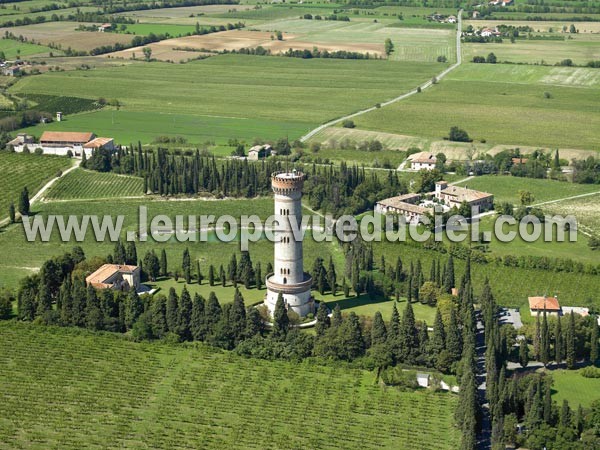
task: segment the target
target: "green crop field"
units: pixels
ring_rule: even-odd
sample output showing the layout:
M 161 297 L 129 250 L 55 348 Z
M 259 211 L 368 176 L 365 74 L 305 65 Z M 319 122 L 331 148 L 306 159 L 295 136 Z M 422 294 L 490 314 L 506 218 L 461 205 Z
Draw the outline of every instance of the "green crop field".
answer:
M 55 50 L 45 46 L 35 44 L 25 43 L 10 39 L 3 38 L 5 39 L 0 39 L 0 51 L 4 52 L 6 58 L 10 60 L 16 59 L 18 55 L 22 58 L 37 55 L 47 56 L 51 52 L 56 55 L 61 55 L 62 51 Z
M 518 63 L 541 64 L 555 64 L 570 58 L 576 65 L 584 65 L 591 61 L 600 60 L 600 35 L 587 33 L 589 34 L 578 34 L 570 39 L 560 40 L 531 40 L 519 39 L 512 43 L 507 39 L 500 43 L 464 43 L 463 48 L 463 56 L 466 62 L 470 62 L 474 56 L 486 56 L 492 51 L 501 62 L 507 61 Z
M 195 27 L 190 25 L 185 25 L 145 23 L 143 24 L 129 24 L 125 25 L 126 29 L 123 31 L 118 27 L 120 33 L 124 33 L 136 35 L 148 35 L 152 33 L 157 34 L 168 34 L 172 37 L 182 36 L 195 31 Z
M 580 404 L 584 407 L 589 407 L 593 401 L 600 399 L 600 378 L 586 378 L 581 375 L 581 370 L 576 371 L 562 370 L 556 370 L 551 373 L 553 381 L 553 399 L 560 406 L 565 398 L 573 409 Z
M 143 180 L 138 177 L 105 173 L 94 172 L 81 169 L 76 169 L 65 176 L 52 186 L 45 196 L 46 199 L 90 199 L 121 198 L 131 196 L 143 196 Z
M 458 432 L 452 424 L 457 397 L 451 394 L 436 394 L 428 392 L 403 392 L 374 385 L 375 374 L 360 370 L 245 359 L 200 345 L 176 346 L 157 343 L 133 343 L 117 335 L 89 333 L 81 330 L 39 327 L 11 322 L 1 322 L 0 329 L 3 341 L 0 351 L 0 375 L 4 381 L 0 390 L 0 444 L 12 448 L 60 448 L 64 449 L 103 448 L 108 441 L 113 447 L 192 448 L 220 449 L 227 447 L 243 449 L 271 447 L 297 449 L 455 449 L 458 444 Z
M 600 88 L 597 70 L 520 66 L 508 66 L 496 67 L 490 64 L 468 64 L 457 69 L 436 86 L 406 100 L 356 118 L 355 122 L 358 128 L 419 136 L 442 137 L 447 135 L 451 126 L 463 127 L 473 140 L 485 140 L 489 143 L 576 148 L 597 150 L 600 142 L 596 129 L 600 128 L 600 117 L 597 113 L 597 106 L 600 101 Z M 566 73 L 574 75 L 572 80 Z M 546 91 L 551 98 L 546 98 Z
M 475 177 L 457 184 L 474 189 L 494 194 L 494 202 L 509 202 L 515 205 L 519 205 L 519 190 L 525 190 L 530 192 L 535 196 L 534 204 L 536 204 L 600 191 L 600 186 L 591 184 L 577 184 L 552 180 L 542 179 L 532 179 L 520 177 L 487 175 Z
M 192 127 L 200 128 L 197 133 L 218 138 L 228 129 L 228 137 L 235 137 L 237 127 L 248 130 L 247 121 L 262 120 L 269 127 L 283 122 L 291 124 L 290 129 L 280 129 L 280 137 L 286 131 L 297 131 L 290 139 L 297 137 L 300 129 L 306 130 L 332 118 L 391 98 L 426 80 L 438 70 L 441 65 L 434 63 L 391 63 L 387 61 L 359 61 L 318 59 L 308 60 L 274 57 L 257 57 L 238 55 L 225 55 L 181 65 L 153 63 L 143 67 L 143 78 L 138 77 L 142 70 L 137 65 L 82 71 L 51 73 L 24 79 L 11 88 L 11 93 L 38 93 L 62 95 L 68 87 L 69 95 L 91 98 L 117 98 L 124 106 L 114 117 L 118 123 L 120 113 L 137 113 L 130 119 L 145 123 L 145 130 L 160 130 L 161 134 L 180 134 L 198 142 L 189 132 Z M 92 127 L 94 132 L 111 133 L 113 118 L 109 111 L 86 116 L 88 123 L 93 125 L 98 117 L 111 125 L 111 129 Z M 162 132 L 176 122 L 177 117 L 166 114 L 178 114 L 199 120 L 167 133 Z M 124 127 L 131 138 L 144 138 L 144 124 L 140 136 L 130 121 Z M 51 125 L 51 129 L 63 129 L 67 122 Z M 207 126 L 218 125 L 215 134 Z M 216 119 L 203 124 L 203 118 Z M 249 137 L 255 137 L 258 133 L 254 132 Z
M 3 169 L 3 174 L 0 178 L 0 218 L 4 218 L 8 217 L 8 209 L 11 202 L 17 207 L 20 193 L 24 187 L 28 188 L 31 197 L 48 181 L 56 176 L 58 171 L 66 169 L 71 165 L 71 161 L 66 158 L 50 156 L 42 156 L 31 154 L 19 154 L 0 151 L 0 165 Z

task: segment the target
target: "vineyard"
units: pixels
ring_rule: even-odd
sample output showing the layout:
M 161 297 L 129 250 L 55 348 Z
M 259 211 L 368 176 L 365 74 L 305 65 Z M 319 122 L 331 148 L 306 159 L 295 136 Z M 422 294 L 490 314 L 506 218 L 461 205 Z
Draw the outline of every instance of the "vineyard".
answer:
M 138 177 L 88 171 L 81 169 L 77 169 L 66 175 L 55 184 L 51 188 L 46 195 L 46 199 L 62 199 L 66 200 L 77 199 L 122 198 L 122 197 L 139 196 L 143 195 L 143 180 Z
M 3 344 L 0 349 L 0 375 L 4 381 L 0 388 L 0 448 L 105 448 L 108 442 L 111 447 L 151 448 L 328 449 L 452 449 L 458 446 L 458 434 L 452 423 L 456 396 L 426 392 L 405 392 L 375 385 L 373 373 L 352 369 L 246 359 L 200 346 L 174 346 L 158 343 L 134 343 L 115 335 L 90 333 L 80 330 L 45 327 L 2 321 L 0 328 Z
M 59 111 L 66 115 L 71 114 L 99 109 L 103 106 L 95 100 L 77 97 L 61 96 L 38 94 L 29 94 L 25 97 L 27 101 L 35 103 L 35 109 L 53 114 Z
M 0 166 L 6 168 L 0 180 L 0 218 L 7 217 L 9 205 L 12 201 L 17 206 L 19 195 L 22 189 L 26 186 L 31 196 L 45 184 L 49 180 L 56 176 L 57 172 L 65 169 L 69 167 L 70 161 L 65 158 L 50 156 L 42 156 L 30 154 L 17 154 L 0 151 Z

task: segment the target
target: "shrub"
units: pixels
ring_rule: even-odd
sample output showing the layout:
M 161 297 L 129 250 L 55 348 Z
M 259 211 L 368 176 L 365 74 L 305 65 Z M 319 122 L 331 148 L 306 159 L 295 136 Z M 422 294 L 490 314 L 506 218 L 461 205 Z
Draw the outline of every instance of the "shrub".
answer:
M 470 142 L 472 141 L 466 131 L 461 129 L 456 126 L 452 126 L 454 127 L 451 127 L 448 139 L 451 141 L 460 142 Z
M 43 155 L 43 149 L 39 147 L 35 149 L 34 153 L 37 155 Z
M 343 127 L 346 128 L 355 128 L 355 123 L 351 120 L 348 119 L 343 121 Z
M 600 378 L 600 369 L 592 366 L 584 367 L 581 371 L 581 375 L 586 378 Z

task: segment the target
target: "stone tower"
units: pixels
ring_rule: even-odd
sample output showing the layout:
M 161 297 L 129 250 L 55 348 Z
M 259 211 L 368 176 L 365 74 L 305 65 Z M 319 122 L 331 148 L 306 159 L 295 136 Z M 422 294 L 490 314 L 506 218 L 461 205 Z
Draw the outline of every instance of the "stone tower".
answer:
M 279 219 L 279 226 L 274 233 L 274 272 L 267 275 L 266 280 L 267 293 L 265 303 L 272 315 L 279 294 L 282 294 L 287 307 L 303 317 L 310 313 L 314 313 L 314 300 L 311 295 L 312 277 L 303 271 L 303 255 L 302 240 L 296 241 L 293 232 L 292 223 L 296 224 L 296 229 L 300 230 L 302 215 L 301 197 L 305 175 L 299 171 L 273 173 L 271 179 L 274 198 L 275 214 Z

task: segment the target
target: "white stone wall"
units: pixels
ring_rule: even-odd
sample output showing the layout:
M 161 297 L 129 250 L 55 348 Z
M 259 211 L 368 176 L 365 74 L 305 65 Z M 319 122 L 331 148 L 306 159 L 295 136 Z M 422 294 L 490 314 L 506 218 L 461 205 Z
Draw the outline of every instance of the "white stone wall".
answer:
M 297 294 L 283 294 L 284 301 L 289 309 L 292 310 L 303 317 L 310 313 L 314 313 L 314 303 L 312 299 L 310 290 Z M 273 314 L 278 297 L 278 293 L 271 291 L 267 291 L 267 295 L 265 301 L 271 315 Z
M 298 190 L 293 193 L 286 195 L 275 194 L 275 213 L 278 217 L 279 221 L 279 225 L 278 229 L 275 233 L 274 256 L 274 282 L 287 285 L 302 282 L 304 278 L 303 271 L 303 256 L 302 241 L 296 242 L 293 231 L 292 224 L 295 223 L 297 229 L 300 229 L 302 213 L 301 206 L 301 194 Z

